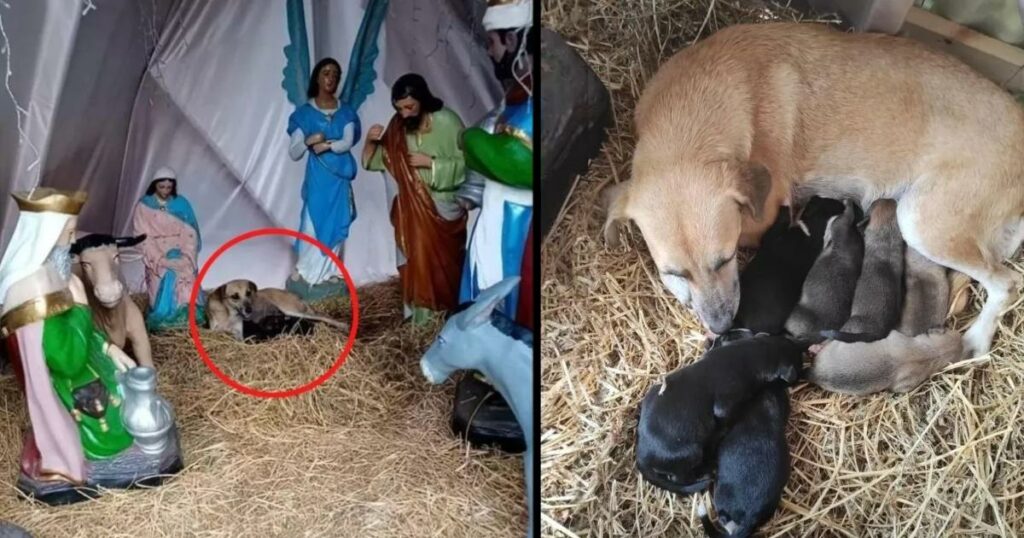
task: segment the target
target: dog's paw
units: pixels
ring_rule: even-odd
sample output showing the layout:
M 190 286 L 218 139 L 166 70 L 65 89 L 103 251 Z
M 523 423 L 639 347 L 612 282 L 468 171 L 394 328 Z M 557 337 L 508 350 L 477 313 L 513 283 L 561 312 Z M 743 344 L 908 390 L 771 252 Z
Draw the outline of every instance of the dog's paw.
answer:
M 961 358 L 965 360 L 980 357 L 988 354 L 991 348 L 991 337 L 987 337 L 979 331 L 974 331 L 973 328 L 965 333 L 962 338 L 963 345 L 963 349 Z

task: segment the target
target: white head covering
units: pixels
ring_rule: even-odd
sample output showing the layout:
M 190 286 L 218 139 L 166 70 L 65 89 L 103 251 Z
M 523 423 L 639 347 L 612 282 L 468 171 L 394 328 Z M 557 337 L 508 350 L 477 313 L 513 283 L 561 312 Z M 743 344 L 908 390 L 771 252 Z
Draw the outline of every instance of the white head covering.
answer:
M 160 179 L 177 179 L 175 171 L 171 167 L 165 166 L 157 170 L 153 177 L 153 181 Z
M 486 31 L 530 27 L 533 22 L 533 11 L 532 0 L 488 0 L 488 6 L 485 12 L 482 23 Z
M 65 226 L 72 215 L 55 212 L 32 212 L 22 211 L 10 242 L 0 262 L 0 304 L 2 304 L 11 285 L 28 276 L 40 268 L 52 250 Z

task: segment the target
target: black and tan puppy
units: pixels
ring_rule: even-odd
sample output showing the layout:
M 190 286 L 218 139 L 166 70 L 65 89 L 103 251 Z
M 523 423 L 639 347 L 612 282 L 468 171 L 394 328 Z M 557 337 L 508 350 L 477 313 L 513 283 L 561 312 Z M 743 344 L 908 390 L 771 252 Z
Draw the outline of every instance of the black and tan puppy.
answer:
M 787 319 L 800 298 L 804 282 L 822 250 L 825 231 L 830 219 L 844 212 L 844 204 L 836 200 L 814 197 L 802 208 L 798 223 L 791 223 L 789 211 L 780 211 L 775 223 L 765 234 L 755 256 L 740 275 L 740 302 L 732 328 L 748 329 L 756 333 L 781 334 Z
M 269 316 L 278 316 L 282 314 L 291 317 L 318 321 L 347 330 L 348 324 L 318 315 L 296 295 L 286 291 L 272 288 L 258 289 L 254 282 L 246 280 L 233 280 L 217 288 L 208 295 L 207 308 L 207 318 L 210 329 L 232 333 L 239 340 L 244 339 L 244 321 L 258 322 Z
M 718 458 L 713 489 L 713 499 L 719 522 L 724 527 L 725 533 L 710 520 L 702 503 L 697 506 L 705 531 L 710 536 L 747 537 L 772 517 L 780 502 L 782 493 L 790 473 L 790 455 L 785 433 L 790 410 L 788 391 L 784 383 L 776 382 L 767 386 L 743 407 L 718 446 Z
M 784 325 L 788 332 L 802 342 L 813 344 L 822 341 L 821 331 L 840 328 L 849 318 L 864 255 L 864 241 L 857 228 L 859 210 L 851 201 L 845 200 L 843 213 L 829 221 L 824 236 L 824 247 L 804 281 L 800 299 Z
M 795 382 L 801 372 L 803 351 L 801 346 L 785 337 L 764 335 L 732 342 L 706 352 L 703 358 L 668 375 L 663 382 L 652 387 L 642 401 L 638 428 L 637 467 L 646 480 L 663 489 L 679 493 L 693 493 L 707 488 L 715 463 L 715 449 L 724 429 L 740 408 L 766 385 L 776 381 Z
M 916 336 L 944 326 L 950 304 L 950 281 L 946 269 L 926 258 L 910 246 L 906 247 L 904 275 L 905 294 L 898 331 L 908 336 Z
M 870 217 L 864 236 L 864 256 L 862 268 L 857 283 L 849 318 L 839 331 L 826 330 L 822 336 L 845 342 L 869 342 L 883 339 L 899 324 L 902 312 L 903 294 L 903 277 L 905 246 L 896 218 L 896 201 L 889 199 L 880 199 L 873 203 L 869 210 Z

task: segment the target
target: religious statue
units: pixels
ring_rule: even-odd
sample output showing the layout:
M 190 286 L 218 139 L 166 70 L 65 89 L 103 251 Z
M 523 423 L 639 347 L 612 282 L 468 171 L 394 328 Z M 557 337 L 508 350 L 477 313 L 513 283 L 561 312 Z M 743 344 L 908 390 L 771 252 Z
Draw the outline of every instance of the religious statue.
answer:
M 350 151 L 360 138 L 361 125 L 354 108 L 336 98 L 341 72 L 340 64 L 332 58 L 324 58 L 314 67 L 307 92 L 308 102 L 298 107 L 290 116 L 287 131 L 291 138 L 289 156 L 295 161 L 307 155 L 305 178 L 301 190 L 303 204 L 300 231 L 315 238 L 343 258 L 345 241 L 349 234 L 349 229 L 357 214 L 351 183 L 357 173 L 356 162 Z M 285 288 L 309 301 L 343 293 L 347 288 L 338 266 L 316 246 L 305 241 L 295 240 L 298 262 Z
M 135 208 L 133 218 L 134 233 L 147 237 L 138 247 L 142 250 L 149 301 L 149 307 L 146 317 L 146 326 L 151 331 L 165 329 L 187 327 L 189 315 L 189 302 L 198 271 L 198 254 L 202 246 L 201 236 L 198 223 L 190 203 L 178 193 L 176 174 L 174 170 L 164 166 L 156 172 L 144 195 Z M 197 323 L 204 324 L 205 316 L 203 309 L 197 306 Z M 205 304 L 201 296 L 196 305 Z
M 520 286 L 506 297 L 499 309 L 525 326 L 533 328 L 533 258 L 532 254 L 533 176 L 532 128 L 533 124 L 532 73 L 532 56 L 537 53 L 537 29 L 532 26 L 532 0 L 490 0 L 482 22 L 488 33 L 490 55 L 495 64 L 495 74 L 507 87 L 504 101 L 479 124 L 466 130 L 462 136 L 468 179 L 458 193 L 459 200 L 468 208 L 481 207 L 471 235 L 460 290 L 459 302 L 473 301 L 480 292 L 507 278 L 521 277 Z
M 96 487 L 119 488 L 141 483 L 155 483 L 183 468 L 177 434 L 173 424 L 163 432 L 168 441 L 160 454 L 147 454 L 137 445 L 131 426 L 125 422 L 124 410 L 130 403 L 123 385 L 123 378 L 140 369 L 119 347 L 112 345 L 94 324 L 83 283 L 71 271 L 71 249 L 79 213 L 87 198 L 84 192 L 69 193 L 39 187 L 33 191 L 13 194 L 21 213 L 12 238 L 0 262 L 0 334 L 26 398 L 31 426 L 24 439 L 18 488 L 27 495 L 51 504 L 73 503 L 96 495 Z M 173 416 L 161 416 L 150 422 L 164 425 L 173 421 Z
M 461 310 L 452 314 L 442 328 L 438 336 L 421 358 L 421 370 L 428 381 L 433 384 L 444 383 L 456 370 L 471 370 L 483 373 L 507 404 L 507 412 L 519 424 L 525 445 L 524 462 L 524 473 L 530 522 L 527 535 L 533 537 L 533 523 L 535 519 L 533 477 L 533 454 L 536 449 L 534 431 L 533 332 L 517 323 L 496 308 L 517 284 L 518 277 L 500 280 L 492 287 L 482 290 L 475 301 L 460 306 Z M 467 437 L 472 437 L 472 425 L 469 430 Z
M 433 95 L 422 75 L 411 73 L 399 78 L 392 87 L 392 103 L 396 111 L 386 129 L 380 125 L 371 126 L 362 156 L 364 168 L 374 171 L 388 171 L 398 184 L 398 194 L 390 213 L 398 249 L 399 271 L 406 317 L 411 317 L 414 323 L 425 323 L 434 313 L 449 311 L 457 306 L 466 235 L 466 213 L 455 199 L 456 192 L 465 179 L 465 164 L 458 138 L 465 125 L 455 112 L 445 107 L 443 101 Z

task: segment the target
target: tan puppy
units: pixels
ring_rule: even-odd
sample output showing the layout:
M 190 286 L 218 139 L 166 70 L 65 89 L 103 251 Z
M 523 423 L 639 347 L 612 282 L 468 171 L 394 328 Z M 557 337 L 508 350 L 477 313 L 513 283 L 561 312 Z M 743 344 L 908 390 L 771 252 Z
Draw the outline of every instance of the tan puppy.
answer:
M 901 318 L 898 330 L 908 336 L 915 336 L 944 326 L 950 304 L 950 281 L 945 268 L 929 260 L 908 246 L 906 250 L 904 276 L 905 296 Z
M 847 343 L 835 341 L 827 343 L 815 358 L 807 376 L 811 382 L 829 391 L 862 396 L 886 390 L 901 393 L 911 391 L 930 376 L 950 363 L 959 359 L 962 353 L 962 340 L 955 331 L 935 331 L 911 337 L 894 330 L 885 339 L 867 343 Z
M 344 329 L 348 328 L 348 324 L 314 314 L 311 308 L 297 296 L 284 290 L 269 288 L 258 290 L 254 282 L 239 279 L 231 281 L 217 288 L 208 295 L 207 307 L 207 317 L 211 330 L 232 333 L 238 340 L 243 340 L 243 321 L 248 320 L 256 321 L 268 315 L 280 312 L 290 316 L 320 321 Z
M 671 57 L 650 82 L 638 104 L 635 115 L 637 138 L 631 179 L 610 190 L 605 236 L 614 244 L 617 221 L 631 219 L 638 225 L 667 287 L 686 303 L 692 298 L 694 309 L 712 332 L 726 331 L 739 303 L 735 254 L 737 246 L 756 245 L 784 201 L 798 202 L 812 195 L 855 200 L 864 208 L 879 198 L 897 199 L 897 220 L 908 244 L 930 260 L 963 273 L 980 282 L 988 294 L 983 310 L 963 338 L 971 357 L 988 352 L 1000 312 L 1011 301 L 1011 290 L 1023 280 L 1001 262 L 1014 253 L 1024 237 L 1024 111 L 1008 93 L 955 59 L 908 39 L 876 34 L 844 33 L 813 24 L 759 24 L 731 26 Z

